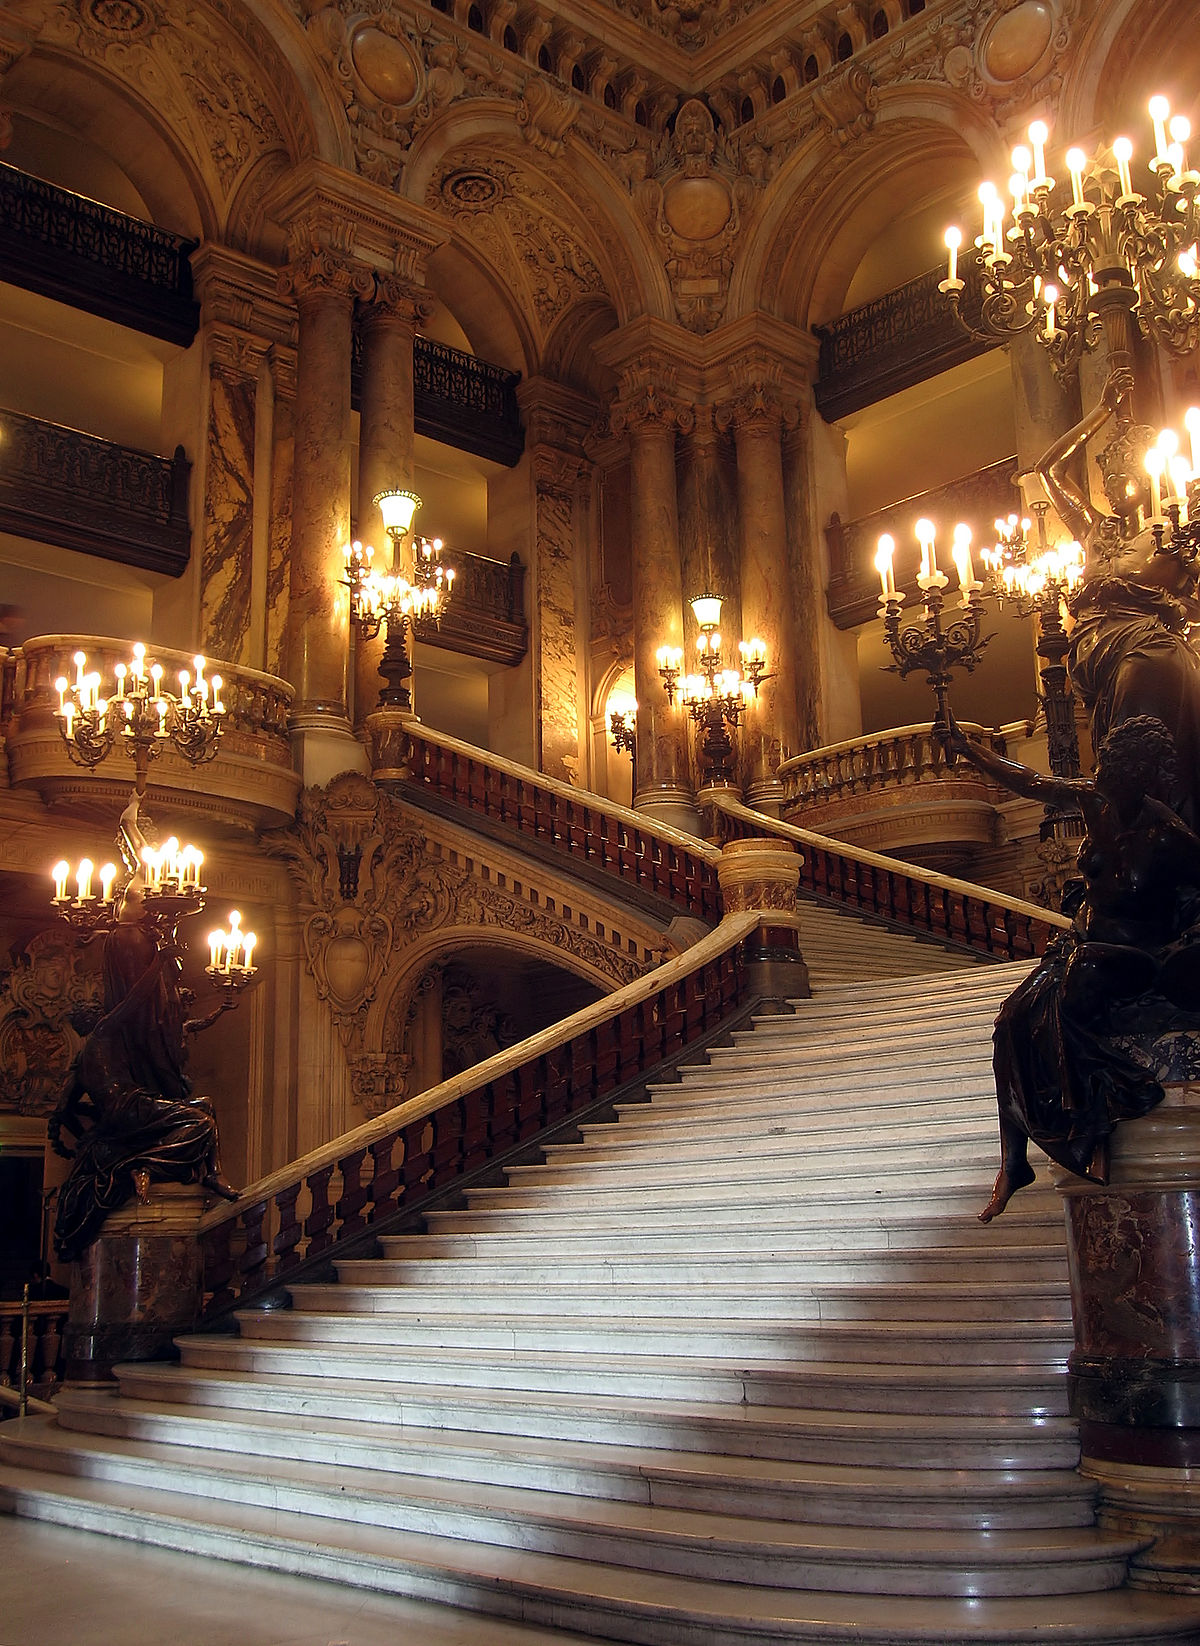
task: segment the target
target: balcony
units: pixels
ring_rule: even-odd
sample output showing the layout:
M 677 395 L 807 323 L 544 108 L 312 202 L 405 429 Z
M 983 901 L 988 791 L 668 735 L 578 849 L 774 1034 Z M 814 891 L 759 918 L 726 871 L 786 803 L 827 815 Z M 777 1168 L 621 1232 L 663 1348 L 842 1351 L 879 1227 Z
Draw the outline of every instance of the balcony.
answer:
M 301 779 L 293 768 L 287 725 L 293 690 L 284 680 L 211 658 L 210 670 L 221 675 L 227 711 L 216 757 L 200 767 L 191 766 L 170 748 L 151 764 L 148 799 L 175 812 L 245 829 L 278 826 L 292 819 Z M 128 662 L 130 647 L 127 641 L 89 636 L 52 635 L 35 638 L 0 656 L 0 728 L 8 758 L 9 787 L 34 789 L 47 804 L 67 805 L 84 815 L 111 818 L 114 805 L 123 806 L 133 784 L 133 763 L 118 749 L 93 770 L 72 763 L 57 727 L 55 677 L 67 672 L 73 651 L 83 650 L 104 679 L 111 680 L 117 662 Z M 152 653 L 170 678 L 192 664 L 192 654 L 155 646 Z

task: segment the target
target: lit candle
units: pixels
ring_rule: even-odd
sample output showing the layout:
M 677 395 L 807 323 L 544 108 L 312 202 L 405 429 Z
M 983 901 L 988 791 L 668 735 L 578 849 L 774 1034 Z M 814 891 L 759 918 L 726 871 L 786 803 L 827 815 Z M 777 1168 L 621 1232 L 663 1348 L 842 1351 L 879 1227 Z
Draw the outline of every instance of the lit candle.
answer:
M 101 892 L 101 900 L 104 904 L 112 900 L 112 889 L 117 873 L 116 865 L 107 862 L 100 868 Z
M 246 932 L 243 939 L 243 967 L 247 970 L 252 970 L 252 954 L 257 941 L 256 933 Z
M 1049 284 L 1044 284 L 1042 291 L 1042 296 L 1046 304 L 1045 327 L 1045 337 L 1052 342 L 1056 333 L 1055 308 L 1058 294 L 1056 286 Z
M 1028 136 L 1033 148 L 1033 161 L 1034 173 L 1031 187 L 1036 189 L 1049 185 L 1049 180 L 1045 171 L 1045 147 L 1049 134 L 1047 125 L 1041 121 L 1034 121 L 1028 129 Z
M 955 526 L 953 540 L 952 554 L 960 586 L 964 594 L 968 593 L 976 586 L 976 582 L 970 548 L 972 534 L 968 525 L 961 522 Z
M 91 898 L 92 894 L 91 882 L 95 864 L 89 858 L 85 858 L 80 861 L 76 877 L 78 900 L 82 902 Z
M 1080 148 L 1071 148 L 1066 155 L 1066 164 L 1070 175 L 1073 199 L 1073 205 L 1077 207 L 1085 204 L 1083 189 L 1083 172 L 1086 161 L 1085 153 Z
M 153 698 L 156 702 L 161 696 L 161 682 L 164 670 L 161 665 L 155 663 L 151 668 L 150 672 L 153 683 Z
M 894 539 L 889 533 L 879 536 L 874 565 L 881 578 L 881 599 L 886 600 L 892 597 L 895 592 L 893 561 L 895 546 Z
M 125 680 L 127 671 L 126 666 L 122 663 L 118 663 L 114 669 L 117 685 L 117 696 L 118 700 L 123 700 Z
M 958 252 L 962 242 L 962 235 L 960 230 L 953 226 L 946 229 L 944 237 L 944 242 L 948 249 L 948 265 L 947 284 L 954 286 L 957 282 L 957 264 Z
M 142 642 L 134 643 L 130 671 L 133 679 L 140 683 L 144 678 L 144 661 L 146 648 Z
M 213 970 L 217 969 L 220 963 L 224 934 L 221 930 L 211 931 L 208 940 L 210 952 L 209 968 Z
M 1113 151 L 1118 167 L 1119 184 L 1122 198 L 1126 199 L 1131 197 L 1133 193 L 1129 164 L 1133 151 L 1132 141 L 1125 137 L 1119 137 L 1114 140 Z
M 1185 116 L 1177 115 L 1170 120 L 1169 127 L 1170 135 L 1173 141 L 1168 152 L 1173 167 L 1172 184 L 1177 184 L 1187 168 L 1186 162 L 1185 145 L 1191 134 L 1190 122 Z
M 65 860 L 61 860 L 53 866 L 52 873 L 55 883 L 54 899 L 56 902 L 65 901 L 67 897 L 66 883 L 70 873 L 70 864 Z
M 155 706 L 158 716 L 159 723 L 155 731 L 155 736 L 162 738 L 167 737 L 166 719 L 168 708 L 167 700 L 160 697 Z
M 77 651 L 73 656 L 73 660 L 76 666 L 76 690 L 80 691 L 83 685 L 86 662 L 86 654 L 82 651 Z
M 1178 454 L 1170 458 L 1167 466 L 1173 497 L 1182 507 L 1181 522 L 1186 524 L 1186 503 L 1189 472 L 1187 461 L 1183 456 Z
M 219 694 L 224 681 L 220 675 L 212 675 L 211 680 L 213 695 L 212 712 L 217 715 L 224 714 L 224 704 L 220 701 Z
M 1013 204 L 1014 216 L 1019 219 L 1025 203 L 1024 199 L 1025 177 L 1020 171 L 1015 171 L 1010 178 L 1009 187 L 1013 197 Z
M 76 712 L 76 707 L 74 701 L 68 700 L 63 705 L 63 716 L 65 724 L 65 735 L 68 740 L 72 737 L 73 729 L 73 719 Z
M 226 938 L 228 946 L 225 961 L 224 969 L 227 973 L 233 965 L 237 964 L 237 955 L 240 950 L 243 936 L 240 930 L 240 922 L 241 918 L 239 910 L 232 910 L 229 916 L 229 926 Z
M 930 520 L 921 517 L 915 524 L 914 530 L 921 547 L 921 578 L 926 581 L 937 575 L 936 550 L 935 544 L 936 528 Z
M 58 676 L 54 682 L 59 698 L 59 715 L 65 713 L 65 695 L 69 684 L 65 676 Z
M 1162 519 L 1162 506 L 1160 482 L 1164 461 L 1162 451 L 1153 446 L 1146 452 L 1145 463 L 1150 479 L 1151 503 L 1151 520 L 1156 521 Z
M 978 189 L 978 197 L 983 207 L 983 230 L 978 244 L 987 259 L 993 258 L 1000 249 L 998 234 L 994 233 L 993 225 L 997 210 L 1000 206 L 1000 198 L 994 184 L 986 180 Z
M 1153 124 L 1156 149 L 1155 164 L 1167 160 L 1167 122 L 1170 112 L 1168 100 L 1164 96 L 1158 95 L 1151 98 L 1149 102 L 1149 111 Z

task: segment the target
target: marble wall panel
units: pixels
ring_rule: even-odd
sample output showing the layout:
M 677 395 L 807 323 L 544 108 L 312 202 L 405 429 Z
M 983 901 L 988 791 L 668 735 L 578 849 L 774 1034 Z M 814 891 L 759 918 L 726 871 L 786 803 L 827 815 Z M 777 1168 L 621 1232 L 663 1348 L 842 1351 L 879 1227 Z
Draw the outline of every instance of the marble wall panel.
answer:
M 201 646 L 206 652 L 223 661 L 250 664 L 250 612 L 252 567 L 255 383 L 217 367 L 211 375 L 201 559 Z
M 578 775 L 580 751 L 579 670 L 573 496 L 564 488 L 539 486 L 537 501 L 537 596 L 539 647 L 539 712 L 541 743 L 541 768 L 551 775 L 570 782 Z

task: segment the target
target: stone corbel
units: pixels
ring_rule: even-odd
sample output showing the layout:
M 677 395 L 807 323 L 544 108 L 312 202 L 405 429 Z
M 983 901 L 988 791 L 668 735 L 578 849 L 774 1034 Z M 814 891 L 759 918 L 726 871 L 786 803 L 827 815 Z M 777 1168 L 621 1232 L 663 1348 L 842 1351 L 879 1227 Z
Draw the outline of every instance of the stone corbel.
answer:
M 844 73 L 812 88 L 813 104 L 838 146 L 844 147 L 869 132 L 874 126 L 879 100 L 878 89 L 870 73 L 862 64 L 850 62 Z
M 552 157 L 556 157 L 562 152 L 564 137 L 579 116 L 581 104 L 576 96 L 554 90 L 544 78 L 531 76 L 526 82 L 517 112 L 517 121 L 527 141 Z

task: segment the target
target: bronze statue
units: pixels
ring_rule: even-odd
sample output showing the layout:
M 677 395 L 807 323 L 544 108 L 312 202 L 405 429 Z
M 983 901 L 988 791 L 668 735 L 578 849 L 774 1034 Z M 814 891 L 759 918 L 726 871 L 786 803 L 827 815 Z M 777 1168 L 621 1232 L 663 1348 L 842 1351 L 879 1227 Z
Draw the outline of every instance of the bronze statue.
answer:
M 55 1250 L 64 1262 L 76 1258 L 96 1239 L 106 1217 L 137 1195 L 144 1200 L 150 1182 L 198 1183 L 226 1199 L 238 1198 L 220 1171 L 216 1118 L 209 1100 L 194 1097 L 185 1066 L 188 1036 L 213 1023 L 224 1003 L 204 1018 L 187 1019 L 190 992 L 182 987 L 179 954 L 172 930 L 164 933 L 144 909 L 141 876 L 135 873 L 122 895 L 119 911 L 103 942 L 103 1009 L 73 1062 L 58 1105 L 47 1125 L 54 1150 L 73 1162 L 59 1195 L 55 1229 Z M 121 820 L 125 846 L 142 844 L 135 803 Z M 73 1146 L 63 1142 L 64 1132 L 75 1140 Z
M 1002 1160 L 991 1199 L 979 1216 L 986 1223 L 1003 1211 L 1013 1193 L 1034 1180 L 1027 1153 L 1031 1138 L 1060 1166 L 1096 1182 L 1107 1183 L 1110 1133 L 1119 1121 L 1148 1113 L 1164 1096 L 1151 1061 L 1138 1059 L 1134 1028 L 1179 1026 L 1180 1015 L 1200 1010 L 1200 840 L 1165 798 L 1176 790 L 1175 740 L 1161 720 L 1145 716 L 1124 720 L 1109 731 L 1099 750 L 1093 779 L 1049 777 L 969 741 L 952 717 L 941 733 L 948 746 L 999 783 L 1031 799 L 1078 806 L 1087 829 L 1077 857 L 1081 876 L 1064 895 L 1064 912 L 1073 916 L 1073 929 L 1052 940 L 1037 968 L 1006 1001 L 995 1023 L 994 1050 Z

